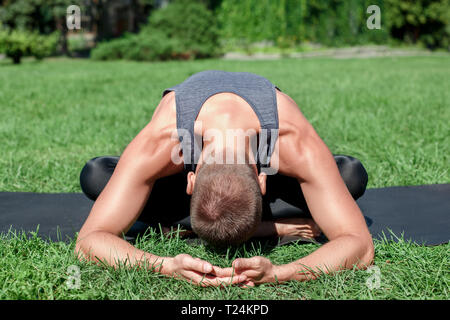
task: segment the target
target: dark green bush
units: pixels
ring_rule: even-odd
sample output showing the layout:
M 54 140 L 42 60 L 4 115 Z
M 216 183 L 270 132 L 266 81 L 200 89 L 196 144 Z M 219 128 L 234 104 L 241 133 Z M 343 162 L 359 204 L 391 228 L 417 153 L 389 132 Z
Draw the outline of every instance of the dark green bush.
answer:
M 183 59 L 183 51 L 180 44 L 177 39 L 171 39 L 166 37 L 165 34 L 157 30 L 152 33 L 141 33 L 133 37 L 134 46 L 129 48 L 128 52 L 124 52 L 123 58 L 131 60 L 143 61 L 148 60 L 160 60 Z
M 96 47 L 96 48 L 91 51 L 91 58 L 98 60 L 111 60 L 122 59 L 124 55 L 124 52 L 128 51 L 130 47 L 132 47 L 133 43 L 133 39 L 129 39 L 134 36 L 128 35 L 122 38 L 110 41 L 100 42 Z
M 152 33 L 126 34 L 124 37 L 117 39 L 100 43 L 91 53 L 91 58 L 98 60 L 111 60 L 124 59 L 142 61 L 149 61 L 162 60 L 179 59 L 183 58 L 183 52 L 180 48 L 182 47 L 177 40 L 168 38 L 163 32 L 156 30 Z
M 389 10 L 386 11 L 386 20 L 393 36 L 407 43 L 420 43 L 430 48 L 446 48 L 450 51 L 450 0 L 385 0 L 386 6 Z
M 161 9 L 157 10 L 150 16 L 148 24 L 143 27 L 140 33 L 136 34 L 128 34 L 121 38 L 101 43 L 92 51 L 91 55 L 92 59 L 103 60 L 126 59 L 132 60 L 145 61 L 181 59 L 190 59 L 210 57 L 218 54 L 218 33 L 216 28 L 213 14 L 203 4 L 186 0 L 178 0 Z
M 0 53 L 4 53 L 7 57 L 11 58 L 15 64 L 21 63 L 21 58 L 27 56 L 33 56 L 37 59 L 41 59 L 52 54 L 55 51 L 58 40 L 58 34 L 54 33 L 50 35 L 41 35 L 37 33 L 20 30 L 10 30 L 0 29 Z
M 33 33 L 33 40 L 31 51 L 31 55 L 35 57 L 35 58 L 39 60 L 52 55 L 55 51 L 57 46 L 59 37 L 60 37 L 58 32 L 54 32 L 54 33 L 49 35 L 45 35 Z
M 212 12 L 202 3 L 190 0 L 178 0 L 169 4 L 167 7 L 157 10 L 150 16 L 148 25 L 141 31 L 144 33 L 152 33 L 156 30 L 163 31 L 169 39 L 177 39 L 182 47 L 183 51 L 195 58 L 209 57 L 218 53 L 218 32 L 215 18 Z

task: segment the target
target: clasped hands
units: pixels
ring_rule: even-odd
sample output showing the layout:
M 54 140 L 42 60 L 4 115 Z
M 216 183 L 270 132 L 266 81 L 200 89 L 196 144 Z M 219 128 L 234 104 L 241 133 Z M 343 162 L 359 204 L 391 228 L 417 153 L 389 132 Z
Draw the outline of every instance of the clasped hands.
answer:
M 281 271 L 279 266 L 273 265 L 269 259 L 260 256 L 256 256 L 251 258 L 241 258 L 235 259 L 232 263 L 232 267 L 222 268 L 215 266 L 208 262 L 199 258 L 195 258 L 187 254 L 180 254 L 172 258 L 165 258 L 161 272 L 165 275 L 183 279 L 189 281 L 194 284 L 204 287 L 215 286 L 238 285 L 244 287 L 252 287 L 258 284 L 277 281 L 277 272 Z
M 213 265 L 206 261 L 191 256 L 187 254 L 180 254 L 175 257 L 166 259 L 164 263 L 164 274 L 184 279 L 201 286 L 213 286 L 236 285 L 246 287 L 250 287 L 258 284 L 270 282 L 280 282 L 280 279 L 285 280 L 292 270 L 286 265 L 273 265 L 269 259 L 260 256 L 256 256 L 251 258 L 241 258 L 235 259 L 232 263 L 232 267 L 222 268 Z M 259 231 L 259 236 L 265 236 L 272 235 L 283 236 L 287 235 L 311 238 L 318 236 L 321 232 L 319 228 L 312 219 L 293 218 L 291 219 L 281 219 L 274 222 L 266 222 L 261 224 Z M 163 232 L 168 233 L 170 229 L 166 228 Z M 189 233 L 190 231 L 182 231 Z

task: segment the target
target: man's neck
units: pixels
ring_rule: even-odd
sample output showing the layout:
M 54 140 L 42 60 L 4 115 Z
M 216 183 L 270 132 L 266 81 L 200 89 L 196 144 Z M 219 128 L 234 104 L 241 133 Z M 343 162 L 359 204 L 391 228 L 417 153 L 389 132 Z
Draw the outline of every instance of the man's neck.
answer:
M 255 169 L 256 174 L 257 172 L 256 161 L 254 160 L 254 156 L 249 148 L 224 147 L 223 141 L 217 140 L 218 141 L 209 141 L 204 144 L 202 151 L 196 171 L 198 172 L 199 168 L 204 164 L 251 164 Z

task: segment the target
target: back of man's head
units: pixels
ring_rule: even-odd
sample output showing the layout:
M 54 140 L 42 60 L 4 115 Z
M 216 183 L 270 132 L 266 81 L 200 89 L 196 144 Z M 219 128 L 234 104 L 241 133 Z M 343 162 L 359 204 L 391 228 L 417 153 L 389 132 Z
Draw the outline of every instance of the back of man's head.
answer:
M 201 238 L 213 245 L 220 246 L 237 245 L 249 239 L 261 221 L 262 213 L 262 197 L 256 174 L 251 166 L 247 164 L 205 164 L 200 167 L 196 178 L 191 200 L 191 222 L 193 231 Z

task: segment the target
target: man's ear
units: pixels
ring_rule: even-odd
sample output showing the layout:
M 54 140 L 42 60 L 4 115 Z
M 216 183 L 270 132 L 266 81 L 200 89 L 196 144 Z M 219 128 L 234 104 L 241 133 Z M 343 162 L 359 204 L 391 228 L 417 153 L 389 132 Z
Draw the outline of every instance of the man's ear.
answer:
M 196 175 L 193 171 L 189 171 L 187 175 L 187 185 L 186 192 L 188 195 L 192 195 L 194 188 L 195 183 Z
M 260 187 L 262 195 L 265 195 L 266 191 L 266 183 L 267 175 L 264 173 L 260 173 L 258 176 L 258 180 Z

